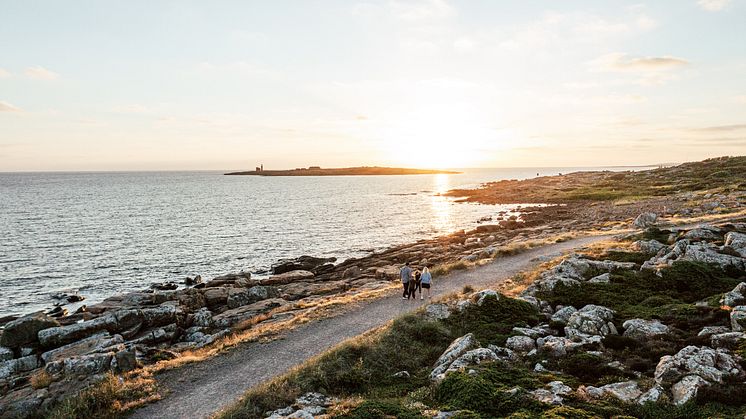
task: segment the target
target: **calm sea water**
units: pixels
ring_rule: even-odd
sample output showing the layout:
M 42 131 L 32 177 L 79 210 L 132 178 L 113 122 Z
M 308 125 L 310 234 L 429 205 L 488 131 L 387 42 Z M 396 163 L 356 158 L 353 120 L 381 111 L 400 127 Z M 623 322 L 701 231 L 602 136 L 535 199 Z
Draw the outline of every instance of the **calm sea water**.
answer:
M 525 169 L 475 169 L 456 175 L 328 177 L 278 177 L 224 176 L 218 172 L 40 173 L 0 173 L 0 316 L 48 308 L 54 303 L 52 296 L 61 292 L 79 292 L 89 304 L 123 291 L 147 288 L 151 283 L 172 280 L 181 281 L 185 276 L 201 274 L 204 278 L 235 271 L 263 272 L 279 259 L 304 255 L 346 257 L 362 256 L 375 250 L 475 226 L 478 219 L 512 207 L 457 203 L 435 195 L 453 188 L 474 187 L 486 181 L 554 174 L 572 169 L 529 168 Z

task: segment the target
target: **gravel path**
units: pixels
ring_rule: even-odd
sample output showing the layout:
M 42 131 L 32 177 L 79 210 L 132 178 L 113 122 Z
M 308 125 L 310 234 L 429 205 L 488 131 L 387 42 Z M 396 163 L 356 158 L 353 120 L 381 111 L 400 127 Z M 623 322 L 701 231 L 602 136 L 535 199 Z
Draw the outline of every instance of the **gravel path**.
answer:
M 239 345 L 227 352 L 204 361 L 165 372 L 158 376 L 159 385 L 169 389 L 171 393 L 162 400 L 135 411 L 131 417 L 138 418 L 205 418 L 236 401 L 246 390 L 285 372 L 309 358 L 319 354 L 345 340 L 382 325 L 398 316 L 414 310 L 428 302 L 419 300 L 415 302 L 402 300 L 399 293 L 393 293 L 388 297 L 362 303 L 355 308 L 338 316 L 310 323 L 288 332 L 285 338 L 266 343 L 251 342 Z M 575 239 L 533 249 L 517 255 L 498 259 L 492 263 L 470 270 L 455 272 L 442 278 L 434 278 L 433 297 L 459 290 L 467 284 L 479 289 L 493 285 L 538 264 L 537 257 L 556 256 L 571 249 L 609 238 L 609 235 Z

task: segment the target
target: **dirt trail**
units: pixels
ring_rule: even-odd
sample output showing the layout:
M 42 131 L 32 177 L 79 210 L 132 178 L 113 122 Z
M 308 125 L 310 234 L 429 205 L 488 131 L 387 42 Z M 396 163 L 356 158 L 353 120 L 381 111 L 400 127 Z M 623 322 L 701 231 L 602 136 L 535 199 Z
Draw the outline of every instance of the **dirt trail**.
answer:
M 164 373 L 158 376 L 159 385 L 170 389 L 170 394 L 162 400 L 135 411 L 131 417 L 136 418 L 205 418 L 236 401 L 248 389 L 281 374 L 347 339 L 382 325 L 398 316 L 417 309 L 428 301 L 403 301 L 398 293 L 393 292 L 386 297 L 362 303 L 353 309 L 338 316 L 310 323 L 288 332 L 284 338 L 267 343 L 254 342 L 241 344 L 227 352 L 202 362 L 187 365 Z M 433 297 L 461 290 L 464 285 L 471 285 L 478 289 L 491 286 L 539 264 L 535 258 L 558 255 L 563 252 L 609 238 L 611 236 L 596 236 L 570 240 L 566 242 L 539 247 L 517 255 L 501 258 L 475 269 L 455 272 L 441 278 L 434 278 Z

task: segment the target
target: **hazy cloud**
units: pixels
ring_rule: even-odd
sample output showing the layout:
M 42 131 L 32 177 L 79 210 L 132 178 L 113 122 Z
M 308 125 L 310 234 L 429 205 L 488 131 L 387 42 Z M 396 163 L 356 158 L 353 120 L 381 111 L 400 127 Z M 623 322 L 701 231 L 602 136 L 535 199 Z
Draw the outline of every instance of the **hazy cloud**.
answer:
M 688 65 L 690 63 L 683 59 L 671 56 L 653 57 L 636 57 L 630 56 L 624 53 L 610 53 L 602 56 L 591 62 L 591 66 L 597 70 L 604 71 L 634 71 L 641 72 L 664 71 L 681 67 Z
M 8 78 L 12 76 L 12 73 L 2 68 L 0 68 L 0 79 L 3 78 Z
M 694 131 L 701 132 L 730 132 L 735 131 L 746 130 L 746 124 L 733 124 L 731 125 L 726 125 L 714 126 L 699 128 L 694 129 Z
M 22 110 L 21 109 L 9 103 L 2 101 L 0 101 L 0 112 L 19 112 Z
M 56 73 L 41 66 L 33 66 L 25 69 L 24 73 L 26 77 L 33 79 L 48 80 L 54 80 L 59 78 L 59 74 Z
M 730 0 L 698 0 L 697 4 L 703 9 L 709 11 L 719 11 L 725 8 L 730 2 Z
M 455 11 L 445 0 L 392 0 L 389 5 L 392 15 L 396 18 L 404 20 L 419 20 L 440 19 L 452 16 Z

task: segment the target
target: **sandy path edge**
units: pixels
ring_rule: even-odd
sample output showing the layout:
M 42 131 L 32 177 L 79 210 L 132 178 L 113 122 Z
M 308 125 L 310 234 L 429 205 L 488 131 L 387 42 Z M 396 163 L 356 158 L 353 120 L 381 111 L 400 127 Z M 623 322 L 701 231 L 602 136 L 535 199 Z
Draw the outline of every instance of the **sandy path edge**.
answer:
M 287 333 L 284 338 L 266 343 L 251 342 L 239 345 L 227 352 L 206 360 L 160 374 L 157 378 L 160 385 L 169 389 L 171 393 L 163 399 L 133 412 L 131 418 L 205 418 L 226 407 L 237 400 L 250 388 L 278 376 L 308 359 L 348 339 L 380 326 L 398 316 L 416 309 L 428 301 L 403 301 L 398 293 L 393 292 L 385 297 L 363 303 L 351 310 L 338 316 L 313 322 L 299 327 Z M 433 297 L 461 290 L 464 285 L 471 285 L 478 289 L 493 285 L 540 264 L 536 257 L 557 256 L 564 252 L 596 242 L 609 239 L 610 235 L 575 238 L 565 242 L 538 247 L 516 255 L 497 259 L 493 262 L 470 270 L 454 272 L 442 278 L 434 278 Z

